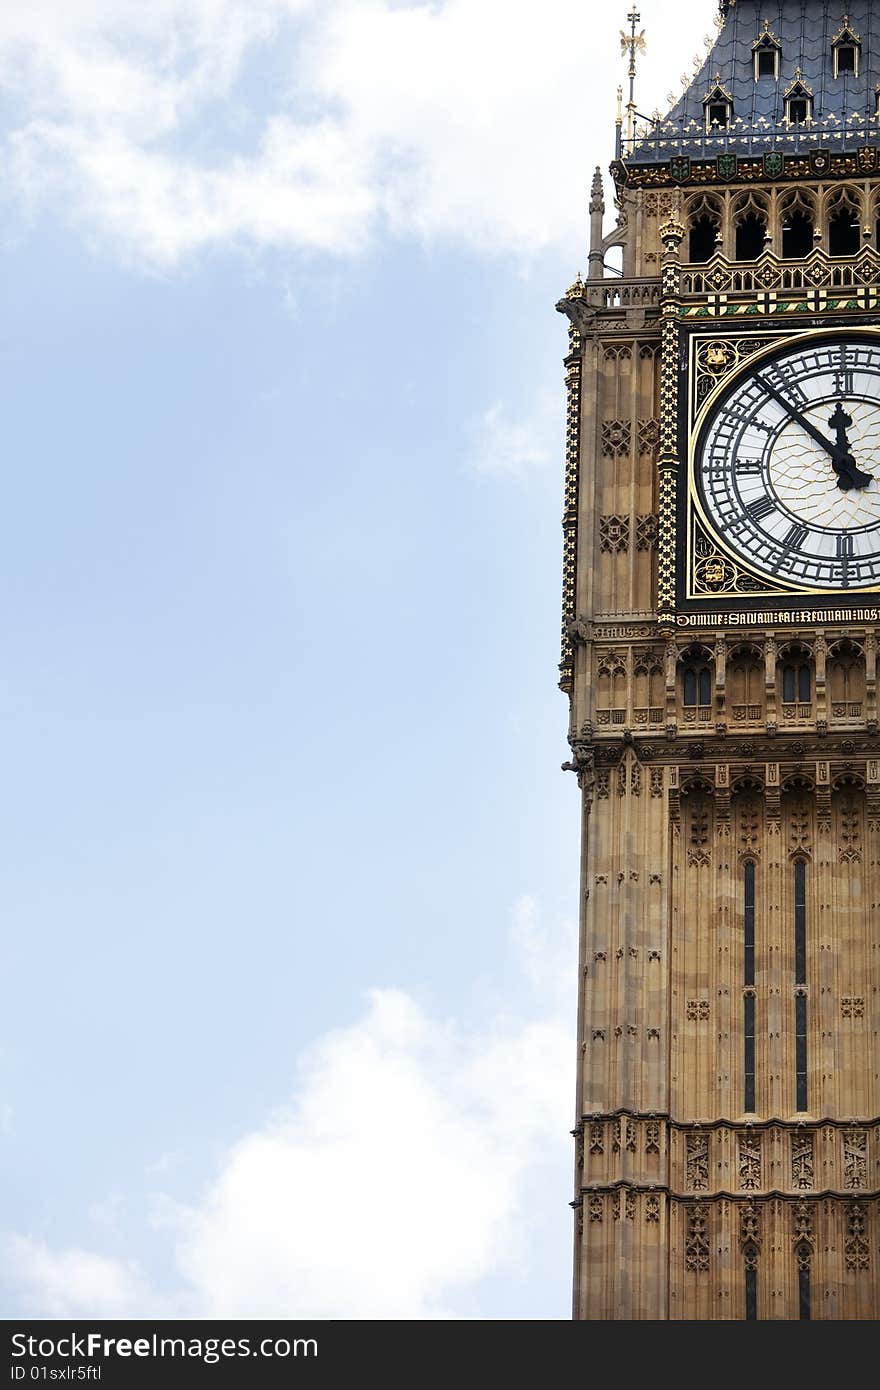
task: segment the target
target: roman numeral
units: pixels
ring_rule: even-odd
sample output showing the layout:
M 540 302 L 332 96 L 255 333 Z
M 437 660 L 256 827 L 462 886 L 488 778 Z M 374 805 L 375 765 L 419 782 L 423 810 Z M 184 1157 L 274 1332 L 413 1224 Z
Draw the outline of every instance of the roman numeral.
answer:
M 849 534 L 838 535 L 836 542 L 836 551 L 838 559 L 850 559 L 853 555 L 853 539 Z
M 806 394 L 790 374 L 790 369 L 784 371 L 777 366 L 772 372 L 771 378 L 778 389 L 798 406 L 802 408 L 808 404 L 808 398 Z
M 754 460 L 736 460 L 736 469 L 737 475 L 744 476 L 758 476 L 761 472 L 761 465 L 760 461 Z
M 854 375 L 852 370 L 839 370 L 835 371 L 835 389 L 838 394 L 842 396 L 851 396 L 854 392 Z
M 746 511 L 753 520 L 759 521 L 775 510 L 775 502 L 769 498 L 764 496 L 751 503 L 746 507 Z
M 797 550 L 800 546 L 807 534 L 807 527 L 801 524 L 795 523 L 791 527 L 788 533 L 783 539 L 783 543 L 786 548 Z

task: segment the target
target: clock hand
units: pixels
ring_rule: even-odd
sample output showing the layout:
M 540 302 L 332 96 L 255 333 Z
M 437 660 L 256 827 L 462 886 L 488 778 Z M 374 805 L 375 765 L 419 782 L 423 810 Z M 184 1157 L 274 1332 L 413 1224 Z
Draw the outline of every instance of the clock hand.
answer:
M 849 448 L 846 431 L 852 420 L 843 410 L 840 402 L 829 423 L 837 430 L 837 441 L 833 442 L 824 434 L 763 376 L 759 375 L 755 378 L 772 398 L 778 402 L 792 419 L 802 427 L 831 458 L 833 468 L 837 475 L 837 484 L 843 490 L 866 487 L 872 480 L 871 476 L 859 470 Z
M 767 392 L 771 397 L 777 401 L 795 422 L 799 423 L 802 427 L 834 460 L 838 456 L 838 446 L 834 443 L 817 428 L 780 392 L 774 388 L 763 376 L 757 375 L 756 380 Z
M 859 469 L 851 452 L 847 431 L 853 425 L 853 418 L 844 410 L 842 401 L 838 401 L 834 411 L 828 422 L 831 428 L 835 430 L 837 442 L 837 460 L 832 464 L 838 475 L 838 486 L 845 490 L 849 490 L 854 487 L 860 489 L 866 487 L 872 480 L 872 476 Z

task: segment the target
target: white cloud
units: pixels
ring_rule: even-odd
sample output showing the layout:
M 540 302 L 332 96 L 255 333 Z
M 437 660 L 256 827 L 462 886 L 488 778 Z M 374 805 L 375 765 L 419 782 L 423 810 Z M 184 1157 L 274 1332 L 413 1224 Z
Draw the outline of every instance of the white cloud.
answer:
M 610 154 L 614 86 L 621 76 L 615 55 L 617 19 L 574 0 L 545 0 L 538 14 L 530 0 L 451 0 L 435 4 L 381 0 L 161 0 L 139 7 L 124 0 L 45 0 L 38 6 L 9 6 L 0 18 L 0 75 L 14 114 L 5 142 L 11 186 L 28 204 L 42 201 L 123 251 L 157 267 L 169 267 L 206 248 L 231 245 L 319 250 L 339 255 L 356 252 L 385 227 L 403 235 L 453 239 L 496 253 L 530 253 L 548 246 L 583 247 L 589 164 Z M 658 21 L 672 0 L 656 0 L 652 41 L 661 54 L 672 41 Z M 259 75 L 270 57 L 276 77 L 266 85 Z
M 546 403 L 540 406 L 532 416 L 515 420 L 510 418 L 505 403 L 498 401 L 487 409 L 474 428 L 474 443 L 471 458 L 472 467 L 476 472 L 493 477 L 523 479 L 556 459 L 559 429 L 558 410 L 551 415 Z
M 4 1241 L 0 1254 L 11 1279 L 24 1289 L 33 1291 L 39 1301 L 38 1317 L 71 1318 L 86 1310 L 105 1317 L 133 1318 L 153 1311 L 157 1316 L 159 1304 L 133 1265 L 77 1249 L 58 1251 L 35 1239 L 13 1235 Z
M 458 1315 L 487 1276 L 521 1267 L 528 1259 L 529 1214 L 524 1196 L 530 1173 L 568 1151 L 574 1050 L 556 985 L 574 980 L 573 928 L 550 934 L 542 927 L 533 899 L 517 904 L 513 937 L 528 974 L 538 986 L 535 1018 L 492 1022 L 472 1033 L 428 1016 L 411 997 L 394 989 L 374 990 L 358 1023 L 326 1034 L 303 1059 L 293 1105 L 231 1148 L 200 1204 L 186 1211 L 164 1204 L 160 1224 L 174 1244 L 181 1283 L 170 1316 L 429 1318 Z M 28 1292 L 29 1305 L 38 1316 L 141 1315 L 160 1304 L 134 1266 L 77 1250 L 55 1252 L 38 1242 L 15 1235 L 6 1246 L 7 1278 Z M 554 962 L 548 976 L 541 961 Z

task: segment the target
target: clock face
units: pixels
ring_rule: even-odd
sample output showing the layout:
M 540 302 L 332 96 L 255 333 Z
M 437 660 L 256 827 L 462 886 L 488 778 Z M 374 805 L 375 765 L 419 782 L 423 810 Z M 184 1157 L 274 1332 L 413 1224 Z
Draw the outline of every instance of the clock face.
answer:
M 699 437 L 694 463 L 694 480 L 703 515 L 727 548 L 752 570 L 783 587 L 828 590 L 873 588 L 880 585 L 880 340 L 855 336 L 813 337 L 759 362 L 745 372 L 712 409 Z

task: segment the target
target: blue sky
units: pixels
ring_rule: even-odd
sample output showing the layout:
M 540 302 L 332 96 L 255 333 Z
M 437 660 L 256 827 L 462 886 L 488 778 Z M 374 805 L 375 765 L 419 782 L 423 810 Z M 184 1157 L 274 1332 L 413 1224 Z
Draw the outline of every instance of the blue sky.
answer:
M 566 1317 L 569 1309 L 578 813 L 574 780 L 564 776 L 566 708 L 554 682 L 558 656 L 564 325 L 552 306 L 586 261 L 586 197 L 594 165 L 610 159 L 622 13 L 600 15 L 578 2 L 261 0 L 45 0 L 1 19 L 4 488 L 0 508 L 0 706 L 2 710 L 0 1128 L 4 1173 L 0 1283 L 6 1316 Z M 686 52 L 675 51 L 668 3 L 645 3 L 651 108 L 713 26 L 709 1 L 673 8 L 695 25 Z

